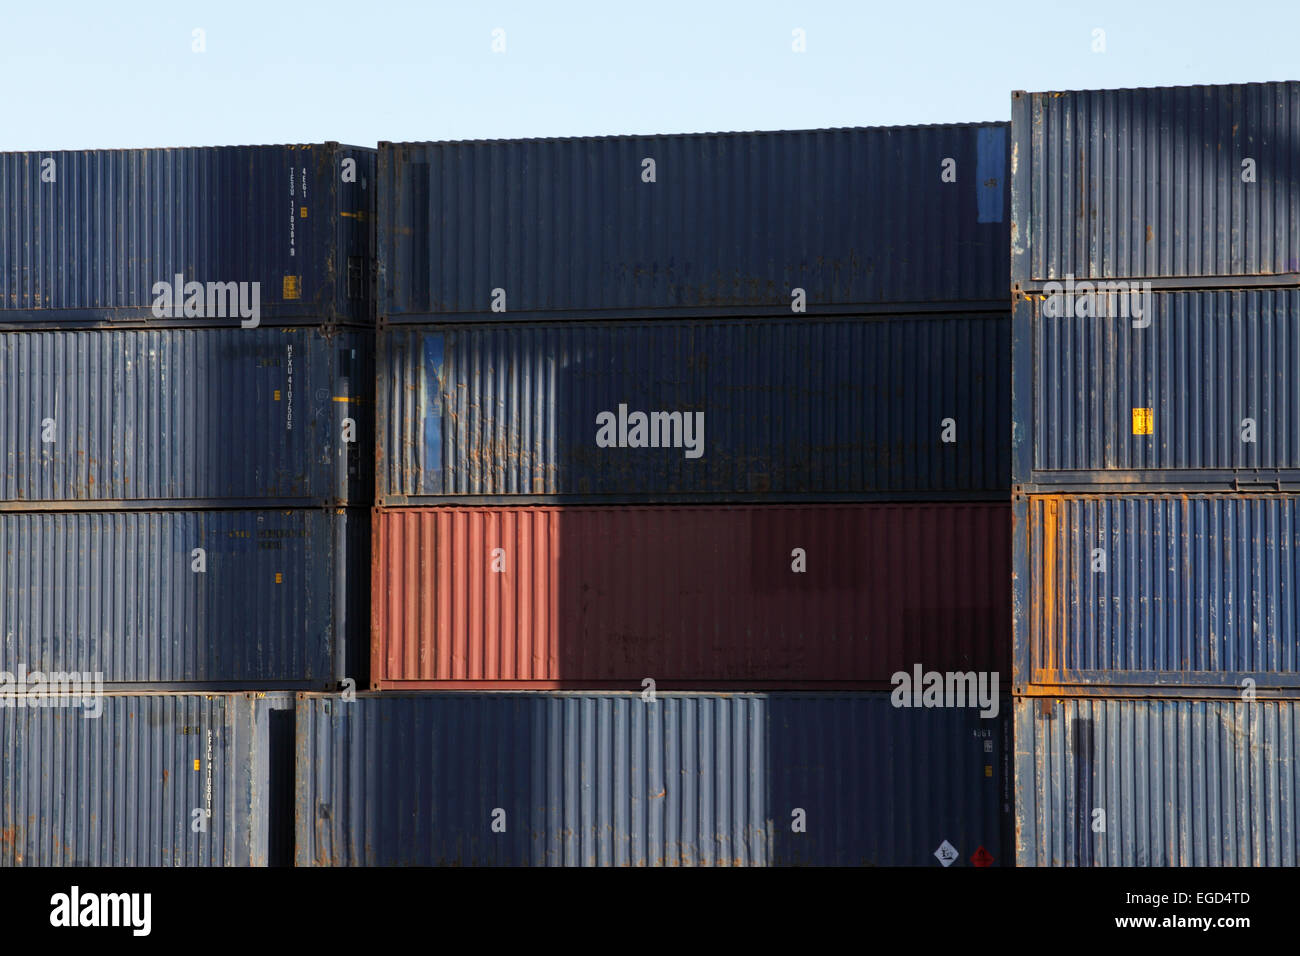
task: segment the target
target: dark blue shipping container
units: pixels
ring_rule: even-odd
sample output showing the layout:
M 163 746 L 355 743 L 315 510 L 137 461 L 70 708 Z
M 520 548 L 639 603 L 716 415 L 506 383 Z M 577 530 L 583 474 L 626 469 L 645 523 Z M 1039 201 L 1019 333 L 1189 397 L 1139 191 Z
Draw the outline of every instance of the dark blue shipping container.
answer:
M 949 311 L 1004 307 L 1008 295 L 1009 211 L 1007 123 L 973 125 L 379 145 L 379 315 L 389 321 L 569 318 L 614 312 L 621 317 L 655 318 L 688 315 L 790 314 L 795 288 L 805 290 L 808 313 L 859 312 L 872 305 Z
M 1296 137 L 1300 127 L 1300 82 L 1286 82 L 1100 91 L 1017 93 L 1012 94 L 1012 278 L 1027 292 L 1050 278 L 1149 277 L 1167 287 L 1208 288 L 1300 279 L 1300 168 L 1297 164 Z
M 1041 490 L 1123 490 L 1138 482 L 1150 487 L 1234 490 L 1251 487 L 1300 488 L 1300 290 L 1294 289 L 1150 293 L 1140 316 L 1121 316 L 1108 307 L 1105 317 L 1062 313 L 1059 299 L 1050 304 L 1041 294 L 1016 308 L 1016 482 Z
M 892 707 L 889 694 L 659 694 L 652 703 L 635 694 L 462 694 L 358 695 L 356 701 L 302 694 L 297 713 L 296 851 L 298 865 L 570 865 L 599 866 L 870 865 L 959 866 L 1011 862 L 1008 698 L 989 719 L 972 709 L 905 709 Z
M 0 456 L 0 510 L 46 506 L 103 508 L 110 505 L 251 506 L 370 503 L 372 480 L 367 448 L 372 432 L 373 353 L 370 336 L 359 332 L 332 333 L 320 328 L 71 330 L 0 333 Z
M 1022 866 L 1250 866 L 1295 867 L 1300 861 L 1300 820 L 1296 811 L 1300 787 L 1300 701 L 1061 699 L 1019 698 L 1015 701 L 1016 769 L 1016 863 Z
M 375 150 L 326 143 L 313 145 L 0 153 L 0 327 L 79 326 L 119 323 L 196 326 L 238 326 L 241 318 L 212 296 L 210 284 L 242 283 L 250 313 L 255 286 L 260 323 L 373 323 L 372 228 Z M 172 314 L 155 283 L 175 284 L 178 274 L 185 283 L 203 283 L 202 314 Z
M 914 317 L 867 317 L 448 326 L 384 330 L 378 370 L 380 501 L 395 505 L 491 495 L 584 500 L 775 500 L 820 497 L 1003 498 L 1009 490 L 1009 319 L 1005 313 Z M 672 417 L 648 418 L 640 434 L 635 415 Z
M 183 685 L 189 687 L 334 688 L 345 676 L 365 682 L 368 606 L 368 519 L 364 510 L 350 513 L 314 509 L 291 511 L 231 511 L 0 513 L 0 672 L 94 673 L 109 684 Z
M 1114 695 L 1126 692 L 1239 696 L 1248 688 L 1268 691 L 1300 689 L 1300 497 L 1289 495 L 1134 495 L 1032 496 L 1014 503 L 1016 690 L 1021 693 Z
M 4 697 L 0 710 L 0 866 L 152 867 L 281 865 L 292 862 L 292 787 L 286 787 L 282 768 L 292 765 L 293 697 L 269 695 L 152 695 L 105 695 L 96 699 L 66 697 Z

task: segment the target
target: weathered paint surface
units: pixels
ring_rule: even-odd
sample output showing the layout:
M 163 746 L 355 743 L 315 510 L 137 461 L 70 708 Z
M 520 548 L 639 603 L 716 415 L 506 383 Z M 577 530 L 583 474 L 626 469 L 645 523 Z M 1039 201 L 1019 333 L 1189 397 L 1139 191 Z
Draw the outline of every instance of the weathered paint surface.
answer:
M 98 672 L 108 683 L 259 684 L 286 687 L 329 687 L 346 675 L 363 681 L 365 612 L 368 601 L 366 515 L 309 511 L 227 511 L 0 513 L 0 672 Z
M 713 689 L 726 685 L 789 687 L 791 681 L 888 687 L 893 673 L 912 669 L 998 671 L 1004 681 L 1008 670 L 1010 522 L 1006 504 L 859 505 L 807 506 L 420 508 L 375 511 L 373 535 L 371 679 L 377 686 L 465 686 L 484 681 L 490 687 L 639 688 L 646 677 L 678 687 Z
M 1017 608 L 1017 645 L 1028 658 L 1017 657 L 1017 685 L 1046 685 L 1042 693 L 1069 686 L 1112 689 L 1152 686 L 1239 694 L 1247 678 L 1259 686 L 1300 688 L 1300 497 L 1288 495 L 1132 495 L 1030 497 L 1014 535 L 1017 547 L 1026 547 L 1030 599 Z
M 995 865 L 1010 863 L 1007 700 L 997 718 L 981 719 L 974 710 L 894 708 L 887 694 L 661 694 L 650 704 L 638 694 L 463 694 L 361 695 L 353 702 L 311 695 L 299 698 L 297 723 L 297 861 L 299 865 L 544 865 L 593 866 L 886 865 L 941 866 L 934 853 L 945 840 L 958 852 L 954 866 L 968 866 L 981 846 Z
M 1023 282 L 1067 277 L 1186 277 L 1190 287 L 1206 284 L 1196 277 L 1300 274 L 1300 179 L 1296 168 L 1295 139 L 1300 126 L 1300 81 L 1143 89 L 1014 94 L 1012 113 L 1015 154 L 1012 179 L 1013 234 L 1012 279 Z
M 155 283 L 193 282 L 206 283 L 256 283 L 263 323 L 322 322 L 373 323 L 371 221 L 374 213 L 374 150 L 327 144 L 319 145 L 0 153 L 0 324 L 18 327 L 136 323 L 239 327 L 240 317 L 155 317 Z
M 1300 858 L 1300 701 L 1071 699 L 1019 698 L 1015 699 L 1016 863 L 1023 866 L 1296 866 Z
M 1300 290 L 1290 289 L 1225 292 L 1152 292 L 1141 318 L 1054 315 L 1043 296 L 1036 296 L 1033 310 L 1021 313 L 1032 325 L 1032 418 L 1019 426 L 1033 437 L 1033 481 L 1041 487 L 1057 483 L 1085 490 L 1088 483 L 1157 480 L 1190 486 L 1213 483 L 1223 487 L 1233 479 L 1256 483 L 1272 477 L 1300 480 Z
M 50 706 L 57 698 L 9 699 L 0 710 L 0 866 L 247 866 L 274 863 L 288 819 L 268 776 L 271 763 L 291 761 L 291 752 L 280 745 L 282 715 L 292 716 L 292 700 L 258 695 L 155 695 L 102 696 L 97 711 L 76 706 Z
M 372 439 L 373 347 L 362 333 L 327 334 L 319 329 L 69 330 L 0 333 L 0 503 L 22 509 L 54 501 L 93 507 L 109 502 L 138 506 L 161 501 L 222 506 L 275 503 L 369 503 L 372 485 L 370 459 L 360 451 Z M 345 419 L 352 419 L 354 442 L 345 441 Z
M 652 317 L 744 310 L 789 315 L 796 288 L 805 292 L 808 313 L 878 303 L 1001 305 L 1006 302 L 1008 266 L 1007 124 L 379 145 L 379 313 L 390 321 L 432 321 L 453 317 L 499 320 L 636 312 Z
M 869 494 L 1007 499 L 1009 484 L 1009 319 L 1005 313 L 914 317 L 568 323 L 392 329 L 383 332 L 379 368 L 379 476 L 381 500 L 392 505 L 448 497 L 543 495 L 580 500 L 788 499 Z M 598 418 L 605 412 L 618 416 L 621 405 L 627 412 L 678 416 L 640 437 L 625 427 L 630 442 L 644 440 L 647 447 L 608 447 L 598 444 Z

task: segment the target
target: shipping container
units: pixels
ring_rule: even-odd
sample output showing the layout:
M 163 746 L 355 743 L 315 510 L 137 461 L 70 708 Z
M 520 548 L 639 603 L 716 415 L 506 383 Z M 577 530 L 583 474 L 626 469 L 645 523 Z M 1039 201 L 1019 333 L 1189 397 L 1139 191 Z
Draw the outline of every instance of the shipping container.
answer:
M 1212 86 L 1012 94 L 1012 279 L 1028 292 L 1050 279 L 1143 277 L 1160 286 L 1198 289 L 1300 280 L 1300 186 L 1294 142 L 1300 126 L 1300 81 Z
M 1131 494 L 1094 496 L 1033 496 L 1015 503 L 1017 693 L 1122 693 L 1124 688 L 1151 688 L 1167 694 L 1240 695 L 1245 687 L 1300 689 L 1300 497 L 1288 495 Z
M 372 223 L 374 212 L 374 150 L 328 143 L 314 145 L 0 153 L 0 327 L 92 327 L 111 324 L 239 327 L 241 323 L 281 324 L 314 323 L 373 324 Z
M 1009 499 L 1010 322 L 1008 313 L 912 317 L 568 323 L 391 328 L 382 332 L 378 368 L 380 502 L 388 505 L 544 495 L 559 501 L 633 501 L 948 498 Z
M 284 865 L 292 863 L 292 787 L 271 768 L 292 765 L 295 711 L 292 695 L 148 695 L 0 697 L 0 866 L 144 867 Z
M 1015 481 L 1029 491 L 1124 490 L 1139 482 L 1149 489 L 1247 490 L 1254 487 L 1300 489 L 1300 289 L 1154 293 L 1147 296 L 1139 318 L 1110 311 L 1103 317 L 1081 316 L 1042 296 L 1016 310 L 1017 371 L 1014 433 L 1017 438 Z
M 963 504 L 774 506 L 429 508 L 374 511 L 373 529 L 371 678 L 377 688 L 640 688 L 644 679 L 683 689 L 890 687 L 893 674 L 923 670 L 1008 674 L 1010 630 L 1010 517 L 1008 504 Z
M 908 709 L 892 707 L 889 694 L 661 695 L 648 702 L 638 694 L 544 694 L 359 695 L 351 704 L 334 697 L 300 695 L 297 718 L 296 848 L 298 865 L 758 866 L 763 865 L 1005 865 L 1011 862 L 1008 698 L 987 719 L 970 709 Z
M 372 439 L 373 345 L 363 332 L 331 334 L 319 328 L 204 329 L 62 330 L 0 334 L 0 446 L 3 462 L 0 509 L 30 509 L 42 503 L 93 508 L 117 506 L 239 506 L 369 504 L 373 496 L 373 478 L 366 446 Z
M 380 143 L 378 165 L 379 315 L 388 321 L 568 318 L 610 313 L 646 318 L 689 315 L 788 314 L 800 289 L 810 315 L 875 305 L 908 303 L 915 309 L 1005 308 L 1009 263 L 1007 123 L 944 126 L 396 144 Z
M 368 583 L 368 526 L 366 511 L 308 509 L 292 511 L 55 512 L 0 514 L 0 670 L 12 673 L 95 673 L 108 684 L 193 687 L 333 689 L 346 676 L 363 683 Z
M 1300 701 L 1075 699 L 1019 698 L 1015 699 L 1015 802 L 1016 864 L 1023 866 L 1296 866 L 1300 859 L 1300 745 Z

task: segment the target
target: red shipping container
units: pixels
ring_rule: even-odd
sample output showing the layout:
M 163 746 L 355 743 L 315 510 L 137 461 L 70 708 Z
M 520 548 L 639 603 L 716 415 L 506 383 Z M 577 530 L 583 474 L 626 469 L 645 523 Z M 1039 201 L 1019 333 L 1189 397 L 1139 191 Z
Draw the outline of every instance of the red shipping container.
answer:
M 639 689 L 648 677 L 660 688 L 886 688 L 897 671 L 992 671 L 1005 687 L 1010 655 L 1010 503 L 868 504 L 802 506 L 466 507 L 375 509 L 371 678 L 374 688 Z

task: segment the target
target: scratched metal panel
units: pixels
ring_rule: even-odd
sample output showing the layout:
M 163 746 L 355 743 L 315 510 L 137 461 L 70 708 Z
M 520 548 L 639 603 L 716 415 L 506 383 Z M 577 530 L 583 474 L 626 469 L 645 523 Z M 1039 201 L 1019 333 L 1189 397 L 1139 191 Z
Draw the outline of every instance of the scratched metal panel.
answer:
M 291 511 L 233 511 L 0 513 L 0 671 L 97 672 L 109 683 L 147 683 L 331 688 L 343 675 L 363 680 L 368 596 L 366 513 L 336 514 L 319 509 Z
M 378 467 L 381 501 L 399 505 L 417 498 L 544 495 L 588 500 L 785 499 L 807 496 L 879 496 L 1008 498 L 1010 473 L 1010 317 L 1004 313 L 916 317 L 551 323 L 386 329 L 380 336 Z M 704 435 L 696 457 L 687 447 L 599 447 L 597 417 L 604 411 L 617 415 L 622 404 L 631 412 L 674 412 L 703 417 Z
M 1010 510 L 1006 503 L 600 507 L 408 508 L 373 512 L 371 678 L 379 687 L 488 687 L 484 689 L 639 687 L 644 677 L 682 689 L 829 687 L 889 688 L 892 676 L 920 664 L 927 670 L 1008 673 L 1010 627 Z
M 1164 481 L 1182 483 L 1223 482 L 1229 473 L 1300 469 L 1300 289 L 1223 292 L 1152 292 L 1141 317 L 1064 317 L 1040 300 L 1034 302 L 1032 352 L 1035 362 L 1033 420 L 1023 424 L 1034 440 L 1034 481 L 1041 485 L 1134 480 L 1123 473 L 1145 472 Z M 1150 409 L 1149 421 L 1135 420 L 1135 409 Z
M 290 701 L 251 695 L 212 696 L 155 694 L 103 697 L 85 702 L 68 698 L 9 698 L 0 710 L 0 866 L 196 866 L 267 865 L 271 839 L 292 825 L 269 778 L 269 761 L 293 759 L 278 741 Z
M 1297 866 L 1300 858 L 1300 701 L 1061 699 L 1015 699 L 1016 863 L 1023 866 Z
M 1300 691 L 1300 497 L 1289 495 L 1136 495 L 1034 496 L 1028 500 L 1027 523 L 1016 532 L 1026 537 L 1029 549 L 1030 598 L 1017 625 L 1028 633 L 1029 675 L 1018 675 L 1016 683 L 1118 689 L 1128 686 L 1214 686 L 1237 695 L 1248 677 L 1261 686 L 1283 686 Z
M 329 335 L 318 329 L 64 330 L 0 333 L 0 456 L 0 502 L 24 508 L 35 502 L 142 504 L 161 500 L 230 505 L 265 501 L 369 503 L 373 480 L 370 465 L 360 449 L 372 433 L 373 355 L 369 338 L 355 331 Z M 344 420 L 350 416 L 356 422 L 355 442 L 344 442 Z
M 261 320 L 269 325 L 302 321 L 374 324 L 371 276 L 375 152 L 369 149 L 324 145 L 0 153 L 0 324 L 21 328 L 129 323 L 233 326 L 240 320 L 233 317 L 160 318 L 153 314 L 156 282 L 231 282 L 257 283 Z
M 970 125 L 379 145 L 379 313 L 390 321 L 430 321 L 452 317 L 494 320 L 643 310 L 648 317 L 744 310 L 789 314 L 793 288 L 805 289 L 809 313 L 879 303 L 1002 305 L 1006 301 L 1009 247 L 1007 123 Z M 504 289 L 505 300 L 494 309 L 494 289 Z
M 1059 278 L 1261 276 L 1300 273 L 1300 159 L 1294 145 L 1300 130 L 1300 81 L 1209 86 L 1013 94 L 1013 135 L 1016 145 L 1012 162 L 1013 279 L 1021 282 Z
M 981 846 L 997 865 L 1011 862 L 1008 698 L 989 719 L 970 709 L 903 709 L 892 706 L 888 694 L 660 694 L 654 703 L 643 702 L 639 694 L 485 694 L 361 695 L 352 703 L 313 695 L 299 697 L 297 721 L 297 861 L 299 865 L 493 865 L 584 866 L 941 865 L 934 853 L 946 840 L 958 853 L 954 866 L 968 866 Z

